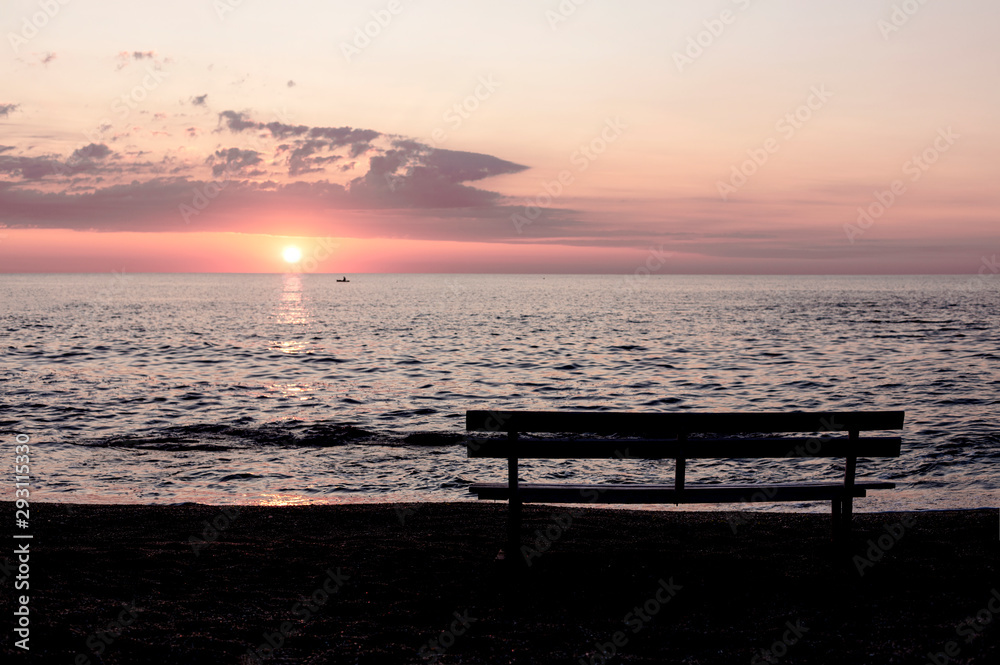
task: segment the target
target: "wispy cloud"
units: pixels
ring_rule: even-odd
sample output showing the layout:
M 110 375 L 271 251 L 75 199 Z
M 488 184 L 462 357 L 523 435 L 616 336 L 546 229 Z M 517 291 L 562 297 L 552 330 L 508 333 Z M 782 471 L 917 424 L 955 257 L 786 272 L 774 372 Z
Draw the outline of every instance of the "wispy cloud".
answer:
M 116 57 L 117 64 L 116 69 L 119 70 L 123 69 L 134 62 L 148 60 L 158 66 L 162 64 L 164 60 L 158 57 L 157 52 L 152 50 L 144 51 L 135 50 L 133 51 L 120 51 Z

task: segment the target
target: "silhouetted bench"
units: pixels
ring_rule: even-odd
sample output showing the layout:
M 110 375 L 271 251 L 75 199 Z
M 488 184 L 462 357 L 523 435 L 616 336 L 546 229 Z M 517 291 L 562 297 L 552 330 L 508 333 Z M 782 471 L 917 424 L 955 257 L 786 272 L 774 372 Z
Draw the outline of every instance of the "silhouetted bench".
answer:
M 521 506 L 523 502 L 550 503 L 658 504 L 806 501 L 831 501 L 835 535 L 850 529 L 854 498 L 865 497 L 869 490 L 895 488 L 894 482 L 855 480 L 858 458 L 899 457 L 901 437 L 860 437 L 861 432 L 903 429 L 904 411 L 797 412 L 777 413 L 675 413 L 476 411 L 466 413 L 466 429 L 470 432 L 506 432 L 506 439 L 468 439 L 468 457 L 508 459 L 508 483 L 474 483 L 469 490 L 483 500 L 505 500 L 509 501 L 508 552 L 519 550 Z M 561 459 L 610 458 L 631 459 L 675 459 L 675 478 L 673 484 L 520 484 L 518 476 L 519 459 Z M 688 459 L 754 459 L 820 457 L 845 459 L 843 482 L 807 482 L 770 484 L 686 484 L 685 475 Z M 524 433 L 556 433 L 640 437 L 624 439 L 523 439 Z M 775 433 L 813 433 L 812 437 L 774 437 Z

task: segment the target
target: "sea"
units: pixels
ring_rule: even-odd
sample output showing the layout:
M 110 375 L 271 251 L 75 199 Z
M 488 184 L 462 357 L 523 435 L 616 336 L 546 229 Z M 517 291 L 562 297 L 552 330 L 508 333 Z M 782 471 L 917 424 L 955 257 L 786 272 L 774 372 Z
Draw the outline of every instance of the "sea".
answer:
M 468 409 L 514 409 L 659 412 L 833 410 L 906 410 L 901 457 L 860 461 L 859 477 L 895 481 L 897 489 L 879 491 L 855 502 L 858 512 L 1000 507 L 1000 276 L 785 276 L 354 274 L 346 284 L 321 274 L 0 274 L 0 439 L 8 467 L 15 462 L 15 443 L 29 441 L 32 500 L 75 503 L 291 505 L 321 503 L 471 501 L 470 483 L 505 480 L 505 461 L 467 458 L 463 416 Z M 531 460 L 522 463 L 522 479 L 537 482 L 672 482 L 671 460 Z M 822 460 L 699 460 L 688 463 L 688 482 L 753 482 L 839 479 L 843 462 Z M 788 511 L 829 511 L 825 503 L 758 504 L 734 508 Z

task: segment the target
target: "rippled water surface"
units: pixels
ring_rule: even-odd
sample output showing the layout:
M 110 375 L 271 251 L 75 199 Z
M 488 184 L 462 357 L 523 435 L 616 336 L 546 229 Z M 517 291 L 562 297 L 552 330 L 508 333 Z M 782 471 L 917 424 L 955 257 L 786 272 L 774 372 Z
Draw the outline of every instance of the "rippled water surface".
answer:
M 460 444 L 466 408 L 676 410 L 906 409 L 903 456 L 862 465 L 861 474 L 895 480 L 900 487 L 859 501 L 860 509 L 979 507 L 1000 505 L 1000 424 L 1000 284 L 966 277 L 731 277 L 655 276 L 632 281 L 620 276 L 356 275 L 345 285 L 326 275 L 8 275 L 0 276 L 1 429 L 9 443 L 18 431 L 32 437 L 38 498 L 54 501 L 264 503 L 466 499 L 469 482 L 502 478 L 503 461 L 468 460 Z M 837 477 L 832 462 L 740 461 L 692 462 L 688 479 L 722 482 Z M 526 478 L 634 482 L 673 478 L 672 461 L 526 463 Z

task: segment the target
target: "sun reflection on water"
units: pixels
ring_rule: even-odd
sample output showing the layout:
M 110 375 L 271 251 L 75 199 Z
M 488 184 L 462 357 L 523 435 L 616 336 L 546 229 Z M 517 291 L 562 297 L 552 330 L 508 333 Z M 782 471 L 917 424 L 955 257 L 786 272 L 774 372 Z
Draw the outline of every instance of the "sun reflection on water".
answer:
M 306 385 L 291 383 L 266 383 L 264 386 L 268 392 L 272 395 L 277 392 L 281 397 L 290 398 L 296 398 L 300 400 L 314 399 L 313 395 L 321 388 L 315 385 Z
M 299 340 L 272 340 L 268 342 L 268 349 L 287 354 L 298 354 L 306 352 L 309 348 L 309 344 L 305 341 Z
M 294 273 L 288 273 L 283 276 L 283 287 L 281 297 L 274 314 L 278 322 L 284 324 L 297 325 L 308 324 L 311 320 L 310 312 L 303 300 L 302 275 Z
M 253 505 L 266 506 L 288 506 L 311 505 L 319 503 L 328 503 L 325 501 L 318 501 L 315 499 L 310 499 L 299 495 L 278 493 L 263 493 L 260 498 L 253 500 Z

